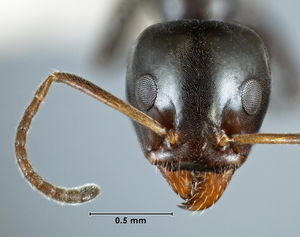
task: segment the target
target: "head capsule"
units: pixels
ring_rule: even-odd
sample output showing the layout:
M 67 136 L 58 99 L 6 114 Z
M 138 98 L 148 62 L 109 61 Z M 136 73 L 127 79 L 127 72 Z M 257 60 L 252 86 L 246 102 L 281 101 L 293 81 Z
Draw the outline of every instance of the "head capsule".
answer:
M 187 201 L 184 205 L 191 210 L 197 210 L 204 209 L 212 205 L 221 195 L 234 172 L 246 159 L 250 151 L 251 145 L 232 145 L 220 148 L 217 144 L 222 135 L 230 136 L 234 134 L 253 133 L 258 131 L 262 123 L 268 105 L 270 93 L 270 75 L 268 54 L 261 38 L 252 30 L 240 25 L 214 21 L 184 20 L 157 24 L 149 27 L 140 35 L 130 57 L 127 72 L 127 96 L 130 103 L 162 124 L 168 129 L 172 129 L 179 135 L 175 145 L 170 145 L 166 140 L 139 124 L 134 124 L 141 145 L 145 155 L 150 162 L 158 166 L 166 179 L 176 192 Z

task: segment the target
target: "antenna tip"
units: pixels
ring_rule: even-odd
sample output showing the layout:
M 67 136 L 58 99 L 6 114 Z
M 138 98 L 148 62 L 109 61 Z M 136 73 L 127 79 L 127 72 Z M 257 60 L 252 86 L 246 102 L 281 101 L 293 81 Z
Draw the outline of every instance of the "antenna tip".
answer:
M 95 184 L 89 184 L 82 186 L 79 191 L 81 195 L 81 198 L 82 202 L 86 202 L 91 200 L 98 196 L 100 193 L 100 188 Z

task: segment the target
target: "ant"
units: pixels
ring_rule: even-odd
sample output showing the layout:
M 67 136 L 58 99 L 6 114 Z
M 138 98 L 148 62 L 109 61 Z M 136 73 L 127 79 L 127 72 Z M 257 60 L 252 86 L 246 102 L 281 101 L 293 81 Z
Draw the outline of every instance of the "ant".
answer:
M 26 110 L 18 127 L 15 144 L 17 161 L 26 179 L 38 190 L 48 197 L 59 202 L 72 204 L 85 202 L 94 199 L 100 192 L 99 186 L 92 184 L 71 188 L 59 187 L 49 183 L 36 173 L 29 162 L 26 150 L 26 138 L 32 119 L 36 114 L 50 87 L 53 82 L 64 83 L 89 95 L 131 118 L 144 154 L 150 163 L 158 167 L 164 177 L 176 193 L 186 201 L 180 207 L 193 211 L 203 210 L 213 205 L 222 195 L 234 173 L 246 160 L 253 144 L 300 144 L 300 134 L 264 134 L 258 133 L 268 107 L 271 87 L 271 75 L 269 55 L 263 39 L 253 30 L 243 25 L 226 21 L 206 20 L 204 9 L 213 1 L 184 0 L 185 10 L 182 19 L 155 24 L 145 29 L 138 38 L 129 58 L 126 79 L 126 87 L 128 103 L 121 100 L 103 89 L 84 79 L 72 74 L 60 72 L 53 72 L 37 90 L 32 101 Z

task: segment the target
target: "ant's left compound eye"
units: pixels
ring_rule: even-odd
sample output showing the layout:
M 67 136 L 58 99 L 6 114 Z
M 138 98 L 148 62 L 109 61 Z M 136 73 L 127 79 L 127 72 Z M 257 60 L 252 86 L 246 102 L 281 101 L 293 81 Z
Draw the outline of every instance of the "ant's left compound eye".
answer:
M 152 107 L 155 101 L 157 94 L 157 87 L 154 79 L 151 75 L 147 74 L 140 77 L 136 82 L 135 91 L 135 95 L 139 108 L 145 111 L 150 110 Z
M 251 79 L 244 82 L 241 88 L 241 99 L 243 108 L 248 115 L 254 115 L 260 110 L 260 106 L 262 101 L 262 88 L 261 84 L 258 80 L 252 79 Z

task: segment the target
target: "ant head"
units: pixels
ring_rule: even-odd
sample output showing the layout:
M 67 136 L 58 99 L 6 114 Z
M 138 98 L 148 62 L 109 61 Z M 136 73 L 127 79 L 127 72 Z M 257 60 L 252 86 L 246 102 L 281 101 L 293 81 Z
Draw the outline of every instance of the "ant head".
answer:
M 159 167 L 170 184 L 179 182 L 178 177 L 191 175 L 198 172 L 200 176 L 185 179 L 188 185 L 196 180 L 203 179 L 203 174 L 207 175 L 211 172 L 210 180 L 225 188 L 232 174 L 247 158 L 251 145 L 242 145 L 234 144 L 219 148 L 218 143 L 223 135 L 228 136 L 235 134 L 254 133 L 258 131 L 262 122 L 268 105 L 270 92 L 270 74 L 268 57 L 266 49 L 262 40 L 254 31 L 240 25 L 214 21 L 184 20 L 153 25 L 146 29 L 140 36 L 130 57 L 127 74 L 127 96 L 130 103 L 150 116 L 168 129 L 176 132 L 177 137 L 175 146 L 167 143 L 165 139 L 143 126 L 135 123 L 135 127 L 144 152 L 149 161 Z M 187 193 L 192 190 L 177 189 L 175 184 L 174 190 L 185 198 Z M 220 193 L 216 193 L 211 199 L 210 205 L 219 197 Z M 181 172 L 182 176 L 177 173 L 174 177 L 174 172 Z
M 270 90 L 270 74 L 268 58 L 264 44 L 258 35 L 248 28 L 239 25 L 213 21 L 186 20 L 153 25 L 145 30 L 139 38 L 130 58 L 127 75 L 127 95 L 130 103 L 159 122 L 167 128 L 172 129 L 178 133 L 178 144 L 185 144 L 190 142 L 215 145 L 219 135 L 223 133 L 229 136 L 234 134 L 253 133 L 259 130 L 268 105 Z M 136 130 L 145 153 L 162 148 L 166 149 L 162 138 L 143 126 L 136 124 Z M 235 153 L 248 154 L 249 145 L 235 146 Z M 234 165 L 240 165 L 244 159 L 234 160 Z

